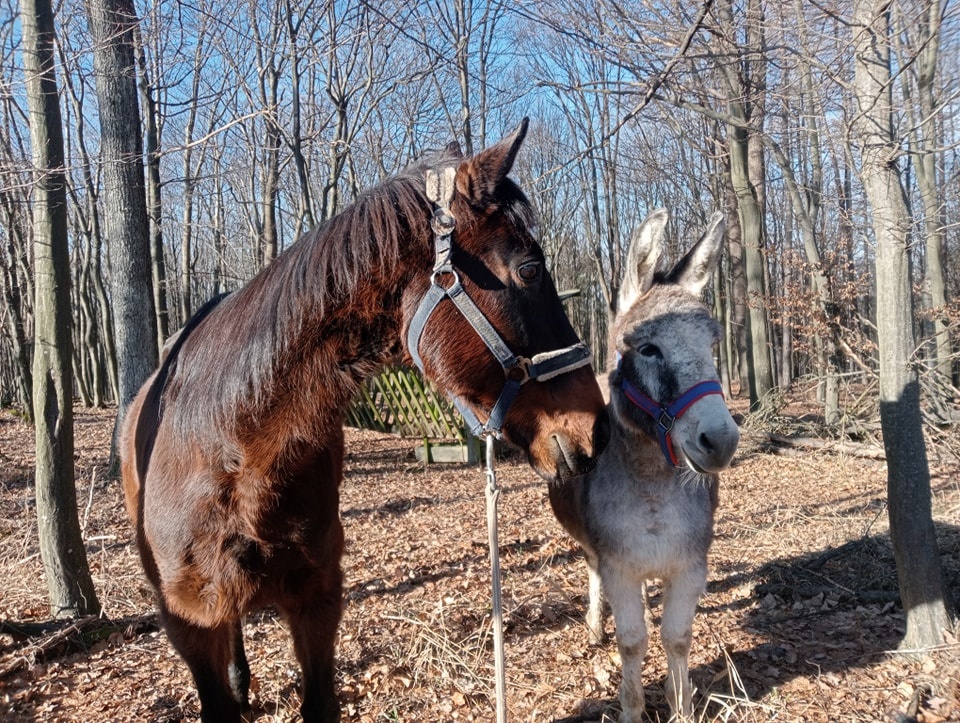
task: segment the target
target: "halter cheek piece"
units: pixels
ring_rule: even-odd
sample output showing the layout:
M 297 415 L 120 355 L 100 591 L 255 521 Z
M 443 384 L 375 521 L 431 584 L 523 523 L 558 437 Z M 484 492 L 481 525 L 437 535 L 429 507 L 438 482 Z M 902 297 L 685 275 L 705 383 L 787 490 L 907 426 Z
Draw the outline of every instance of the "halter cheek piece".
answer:
M 431 275 L 431 285 L 421 301 L 410 323 L 407 333 L 407 348 L 419 371 L 424 372 L 424 365 L 419 352 L 419 344 L 425 327 L 432 313 L 444 299 L 450 299 L 504 369 L 504 386 L 486 422 L 482 424 L 471 408 L 458 397 L 450 397 L 472 432 L 477 437 L 488 435 L 501 439 L 503 424 L 510 406 L 523 384 L 531 380 L 544 381 L 589 364 L 591 360 L 591 352 L 582 342 L 554 351 L 537 354 L 530 358 L 516 356 L 462 287 L 458 274 L 451 261 L 452 239 L 455 223 L 449 207 L 453 196 L 455 168 L 449 167 L 438 170 L 428 169 L 426 173 L 427 197 L 435 207 L 431 223 L 435 239 L 435 262 Z M 440 281 L 443 276 L 451 281 L 450 286 L 441 286 Z
M 717 381 L 701 381 L 691 387 L 670 404 L 662 404 L 647 396 L 621 374 L 621 388 L 628 400 L 655 420 L 657 433 L 661 449 L 668 463 L 674 467 L 681 467 L 673 449 L 671 432 L 676 421 L 695 403 L 706 396 L 716 394 L 723 396 L 722 386 Z M 618 354 L 617 370 L 620 371 L 622 357 Z

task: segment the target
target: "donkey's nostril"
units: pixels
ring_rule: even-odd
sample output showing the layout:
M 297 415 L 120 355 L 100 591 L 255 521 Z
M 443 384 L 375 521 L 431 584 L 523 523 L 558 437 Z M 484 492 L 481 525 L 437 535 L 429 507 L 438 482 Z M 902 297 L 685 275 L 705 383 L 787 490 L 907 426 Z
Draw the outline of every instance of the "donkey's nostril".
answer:
M 713 453 L 716 449 L 716 447 L 707 435 L 706 433 L 701 433 L 699 437 L 699 442 L 701 447 L 705 452 L 709 453 Z

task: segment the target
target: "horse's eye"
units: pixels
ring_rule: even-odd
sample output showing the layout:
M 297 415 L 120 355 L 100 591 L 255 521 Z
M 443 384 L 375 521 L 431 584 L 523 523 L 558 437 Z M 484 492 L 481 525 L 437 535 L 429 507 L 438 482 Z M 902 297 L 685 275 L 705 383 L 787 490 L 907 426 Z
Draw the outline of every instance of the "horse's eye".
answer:
M 539 263 L 533 262 L 524 264 L 518 268 L 517 272 L 520 278 L 525 281 L 533 281 L 537 279 L 539 275 L 540 266 Z
M 637 350 L 640 355 L 649 358 L 658 359 L 662 359 L 662 352 L 655 344 L 645 343 L 639 346 Z

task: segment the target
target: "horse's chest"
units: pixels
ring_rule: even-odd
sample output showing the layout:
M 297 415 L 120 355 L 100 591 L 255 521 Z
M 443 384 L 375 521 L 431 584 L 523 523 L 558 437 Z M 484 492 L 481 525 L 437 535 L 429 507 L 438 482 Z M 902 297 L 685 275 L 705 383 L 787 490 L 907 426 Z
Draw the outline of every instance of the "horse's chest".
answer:
M 588 524 L 590 536 L 603 557 L 615 557 L 648 575 L 668 575 L 675 570 L 702 563 L 709 547 L 712 533 L 712 512 L 709 491 L 705 486 L 696 484 L 679 485 L 676 481 L 642 484 L 634 480 L 622 479 L 590 490 Z

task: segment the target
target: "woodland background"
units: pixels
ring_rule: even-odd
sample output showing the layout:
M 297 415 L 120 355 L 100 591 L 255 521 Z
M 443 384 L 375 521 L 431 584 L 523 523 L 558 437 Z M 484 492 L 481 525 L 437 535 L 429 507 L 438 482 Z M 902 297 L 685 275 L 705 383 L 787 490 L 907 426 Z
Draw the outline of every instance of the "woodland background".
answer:
M 40 538 L 53 615 L 101 611 L 92 583 L 70 603 L 57 603 L 48 562 L 89 548 L 76 517 L 72 402 L 112 419 L 154 365 L 159 347 L 209 296 L 237 288 L 309 228 L 336 214 L 360 192 L 429 150 L 456 139 L 468 155 L 498 139 L 526 115 L 535 120 L 514 173 L 541 212 L 541 241 L 559 288 L 580 292 L 567 302 L 573 322 L 605 369 L 606 339 L 631 231 L 650 210 L 664 206 L 672 212 L 669 258 L 676 259 L 716 208 L 728 215 L 727 249 L 710 298 L 726 332 L 716 357 L 728 398 L 743 410 L 741 422 L 769 442 L 797 446 L 777 433 L 783 409 L 799 394 L 804 402 L 800 446 L 885 458 L 891 542 L 904 618 L 885 607 L 868 615 L 906 643 L 955 653 L 953 584 L 940 574 L 956 557 L 943 543 L 943 514 L 955 516 L 960 330 L 960 182 L 957 121 L 960 14 L 948 0 L 912 0 L 635 2 L 356 2 L 141 3 L 128 0 L 0 1 L 0 403 L 36 425 L 36 458 L 24 454 L 24 432 L 6 411 L 3 492 L 14 491 L 11 535 L 28 529 Z M 952 667 L 946 688 L 913 688 L 928 710 L 953 711 L 957 677 Z M 16 497 L 32 465 L 36 494 Z M 778 510 L 780 489 L 764 487 L 762 494 Z M 22 516 L 35 503 L 38 529 Z M 32 700 L 28 679 L 16 695 Z M 858 446 L 883 440 L 883 452 Z M 819 481 L 808 467 L 797 479 Z M 33 609 L 16 603 L 7 615 Z
M 855 98 L 852 5 L 842 2 L 727 0 L 698 6 L 677 2 L 483 2 L 371 3 L 351 1 L 212 4 L 201 2 L 136 3 L 136 53 L 150 239 L 159 344 L 211 295 L 236 288 L 306 229 L 337 212 L 359 192 L 426 152 L 456 138 L 468 154 L 499 138 L 527 114 L 535 120 L 515 173 L 540 210 L 542 241 L 559 287 L 582 292 L 569 302 L 571 316 L 604 367 L 607 326 L 631 229 L 654 207 L 671 209 L 674 240 L 686 245 L 714 210 L 727 211 L 729 247 L 713 298 L 728 331 L 719 356 L 727 390 L 749 392 L 754 403 L 805 375 L 821 379 L 827 422 L 842 423 L 838 386 L 876 368 L 874 242 L 860 174 L 863 154 L 855 124 L 865 115 Z M 892 157 L 910 210 L 909 247 L 916 301 L 917 360 L 941 370 L 940 384 L 956 382 L 960 264 L 958 141 L 960 14 L 951 2 L 907 0 L 885 5 L 891 24 Z M 116 241 L 105 234 L 100 131 L 91 38 L 84 3 L 68 0 L 56 6 L 56 61 L 66 158 L 76 392 L 85 404 L 100 405 L 118 398 L 110 277 Z M 4 301 L 0 318 L 0 383 L 3 401 L 28 410 L 33 311 L 31 195 L 34 188 L 17 5 L 0 0 L 0 269 Z

